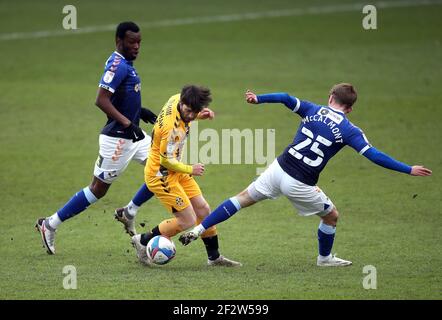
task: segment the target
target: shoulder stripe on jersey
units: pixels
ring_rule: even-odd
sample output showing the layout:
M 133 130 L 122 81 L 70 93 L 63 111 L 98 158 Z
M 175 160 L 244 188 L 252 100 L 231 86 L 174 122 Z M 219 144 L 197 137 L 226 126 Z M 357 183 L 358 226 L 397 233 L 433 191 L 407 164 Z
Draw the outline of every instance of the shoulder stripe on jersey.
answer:
M 295 97 L 296 101 L 296 105 L 293 110 L 293 112 L 297 112 L 299 110 L 300 106 L 300 101 L 299 99 Z
M 359 153 L 360 155 L 361 153 L 361 155 L 371 147 L 372 146 L 368 145 L 364 147 Z

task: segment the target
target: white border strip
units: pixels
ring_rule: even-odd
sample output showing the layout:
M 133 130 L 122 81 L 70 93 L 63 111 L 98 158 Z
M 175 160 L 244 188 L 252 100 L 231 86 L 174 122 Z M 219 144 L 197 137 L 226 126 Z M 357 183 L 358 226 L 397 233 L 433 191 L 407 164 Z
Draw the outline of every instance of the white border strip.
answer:
M 368 145 L 364 147 L 359 153 L 361 155 L 363 155 L 371 146 L 372 145 Z
M 300 106 L 300 101 L 299 99 L 295 97 L 296 101 L 296 104 L 293 110 L 291 110 L 295 113 L 299 110 Z
M 138 25 L 144 29 L 168 27 L 210 23 L 216 23 L 240 21 L 282 17 L 297 16 L 326 14 L 357 11 L 362 12 L 362 8 L 368 3 L 356 3 L 354 4 L 340 4 L 319 6 L 315 6 L 303 8 L 250 13 L 186 18 L 148 22 L 142 22 Z M 110 25 L 94 26 L 79 28 L 75 30 L 51 30 L 31 32 L 4 33 L 0 35 L 0 41 L 4 41 L 22 39 L 32 39 L 74 35 L 113 31 L 117 28 L 115 24 L 108 24 Z M 404 0 L 396 1 L 381 1 L 370 4 L 378 8 L 388 8 L 411 7 L 430 5 L 442 5 L 442 0 L 422 0 L 418 1 Z

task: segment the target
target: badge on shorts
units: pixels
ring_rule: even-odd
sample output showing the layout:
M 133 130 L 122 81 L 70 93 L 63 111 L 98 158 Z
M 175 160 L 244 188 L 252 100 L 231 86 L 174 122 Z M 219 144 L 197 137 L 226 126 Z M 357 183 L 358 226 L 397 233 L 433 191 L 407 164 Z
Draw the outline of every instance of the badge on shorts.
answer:
M 184 205 L 184 202 L 182 198 L 178 197 L 176 197 L 176 204 L 181 207 L 182 206 Z
M 112 170 L 114 171 L 106 172 L 107 177 L 106 178 L 108 179 L 112 179 L 117 177 L 118 175 L 116 170 Z
M 103 164 L 103 159 L 104 159 L 100 154 L 97 159 L 96 164 L 98 168 L 101 168 L 102 162 Z

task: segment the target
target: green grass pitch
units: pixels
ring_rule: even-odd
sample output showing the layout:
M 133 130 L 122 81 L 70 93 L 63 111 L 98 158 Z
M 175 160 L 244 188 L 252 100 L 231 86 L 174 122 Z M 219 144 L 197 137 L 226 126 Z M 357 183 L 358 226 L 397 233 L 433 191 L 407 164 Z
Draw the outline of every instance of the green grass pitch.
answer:
M 177 257 L 167 266 L 149 269 L 138 264 L 128 237 L 113 217 L 113 210 L 129 201 L 143 180 L 143 168 L 134 162 L 102 200 L 59 228 L 56 240 L 57 254 L 49 257 L 42 248 L 39 235 L 33 227 L 37 217 L 51 215 L 77 191 L 89 184 L 98 150 L 98 135 L 106 117 L 94 104 L 98 81 L 105 61 L 114 48 L 114 31 L 100 31 L 71 35 L 37 37 L 33 32 L 45 30 L 62 32 L 63 4 L 58 1 L 27 1 L 0 4 L 0 67 L 0 117 L 2 125 L 0 137 L 0 299 L 441 299 L 442 233 L 441 212 L 442 122 L 442 4 L 403 6 L 404 1 L 388 1 L 398 6 L 377 9 L 377 30 L 363 30 L 363 10 L 346 7 L 351 1 L 232 1 L 169 1 L 70 1 L 77 9 L 79 28 L 112 25 L 124 20 L 133 20 L 141 25 L 143 39 L 141 51 L 135 66 L 142 79 L 142 103 L 158 112 L 167 99 L 187 83 L 203 84 L 212 88 L 216 120 L 199 123 L 199 129 L 275 129 L 277 156 L 291 140 L 300 120 L 281 106 L 252 107 L 243 101 L 245 89 L 253 89 L 258 93 L 282 91 L 325 105 L 329 88 L 337 82 L 351 82 L 357 87 L 359 98 L 349 119 L 362 128 L 375 147 L 408 164 L 423 164 L 434 171 L 430 178 L 411 177 L 378 167 L 347 147 L 332 160 L 322 174 L 318 184 L 335 203 L 341 214 L 333 252 L 354 262 L 351 267 L 336 269 L 316 267 L 318 217 L 299 217 L 286 198 L 264 202 L 244 210 L 218 227 L 222 253 L 243 263 L 241 269 L 212 269 L 207 267 L 205 251 L 200 241 L 183 248 L 176 239 Z M 256 164 L 219 165 L 211 164 L 198 182 L 212 208 L 243 189 L 256 177 Z M 170 216 L 156 198 L 140 209 L 137 221 L 151 227 Z M 77 290 L 64 290 L 62 268 L 71 264 L 77 269 Z M 371 264 L 377 269 L 377 290 L 363 288 L 363 267 Z M 279 11 L 274 17 L 238 15 Z M 25 34 L 24 38 L 8 40 L 6 36 L 14 33 Z M 231 17 L 220 21 L 213 21 L 216 16 Z

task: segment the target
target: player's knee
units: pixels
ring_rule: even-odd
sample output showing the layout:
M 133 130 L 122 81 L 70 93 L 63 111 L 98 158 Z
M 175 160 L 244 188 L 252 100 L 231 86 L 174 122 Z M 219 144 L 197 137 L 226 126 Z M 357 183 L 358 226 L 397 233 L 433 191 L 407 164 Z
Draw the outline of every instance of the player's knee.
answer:
M 210 214 L 210 209 L 209 204 L 205 201 L 204 201 L 196 208 L 194 208 L 197 213 L 198 216 L 201 217 L 205 217 Z
M 243 190 L 243 191 L 236 195 L 236 199 L 237 199 L 242 209 L 250 206 L 256 203 L 257 202 L 250 194 L 248 189 Z M 261 200 L 260 198 L 259 200 Z
M 323 217 L 322 218 L 325 224 L 329 225 L 336 226 L 339 217 L 339 213 L 336 208 L 333 208 L 333 209 L 330 213 Z
M 103 188 L 96 184 L 94 184 L 89 187 L 91 191 L 97 199 L 104 197 L 107 192 L 108 188 Z
M 94 178 L 89 188 L 96 198 L 99 199 L 105 196 L 105 195 L 110 187 L 110 184 L 107 184 L 103 182 L 95 177 Z

